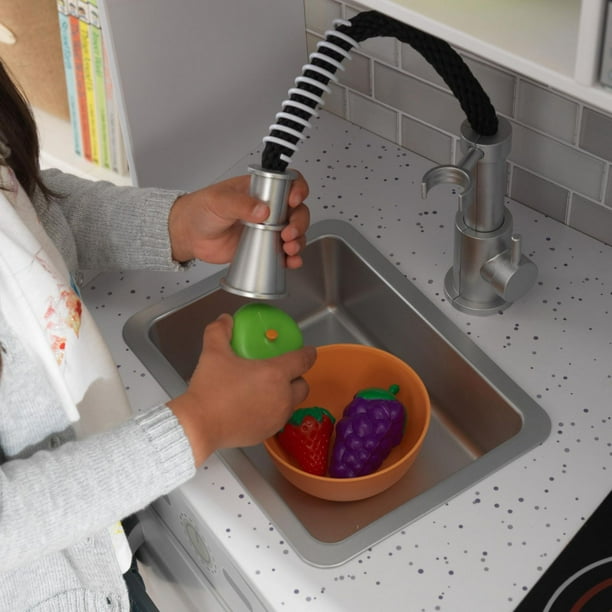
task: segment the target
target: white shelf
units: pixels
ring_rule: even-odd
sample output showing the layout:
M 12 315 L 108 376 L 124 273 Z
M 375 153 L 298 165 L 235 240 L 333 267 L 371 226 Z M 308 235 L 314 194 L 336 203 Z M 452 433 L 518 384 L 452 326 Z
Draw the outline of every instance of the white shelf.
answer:
M 383 13 L 447 41 L 451 45 L 473 53 L 607 112 L 612 112 L 612 90 L 600 86 L 597 82 L 602 29 L 607 0 L 465 0 L 459 1 L 437 0 L 361 0 L 360 4 Z
M 75 153 L 73 147 L 73 139 L 71 127 L 69 122 L 39 109 L 33 108 L 34 113 L 39 132 L 40 142 L 40 162 L 43 169 L 52 167 L 85 178 L 96 180 L 106 180 L 119 185 L 131 185 L 132 181 L 129 175 L 122 175 L 92 163 Z

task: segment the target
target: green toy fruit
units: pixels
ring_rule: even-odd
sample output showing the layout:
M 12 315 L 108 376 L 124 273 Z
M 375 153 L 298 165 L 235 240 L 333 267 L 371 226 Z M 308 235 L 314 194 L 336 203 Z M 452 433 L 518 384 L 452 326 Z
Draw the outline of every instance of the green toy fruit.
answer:
M 292 317 L 279 308 L 266 303 L 253 302 L 244 305 L 235 312 L 233 318 L 234 319 L 231 345 L 235 353 L 241 357 L 251 359 L 261 359 L 274 357 L 299 348 L 303 347 L 303 337 L 298 325 Z

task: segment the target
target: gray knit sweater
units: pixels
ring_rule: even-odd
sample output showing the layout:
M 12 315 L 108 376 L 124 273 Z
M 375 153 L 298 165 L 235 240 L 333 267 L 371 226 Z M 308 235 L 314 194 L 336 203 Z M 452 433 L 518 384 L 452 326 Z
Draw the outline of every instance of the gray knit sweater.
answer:
M 0 611 L 126 611 L 130 609 L 126 590 L 107 527 L 188 480 L 194 473 L 194 462 L 189 443 L 175 416 L 166 406 L 157 406 L 112 430 L 77 441 L 63 409 L 19 340 L 0 315 L 0 346 L 2 362 L 0 380 Z M 168 211 L 179 193 L 160 190 L 115 186 L 105 182 L 91 182 L 56 171 L 43 172 L 45 183 L 67 197 L 48 203 L 38 193 L 33 201 L 44 226 L 72 269 L 133 268 L 166 269 L 179 268 L 172 260 L 167 227 Z

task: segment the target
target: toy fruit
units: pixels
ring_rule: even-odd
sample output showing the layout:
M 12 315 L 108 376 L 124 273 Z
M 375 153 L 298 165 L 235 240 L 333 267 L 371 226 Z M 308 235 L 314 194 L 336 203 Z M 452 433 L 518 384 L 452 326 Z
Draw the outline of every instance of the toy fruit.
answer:
M 393 447 L 402 440 L 406 417 L 404 406 L 395 397 L 400 388 L 396 385 L 391 385 L 389 389 L 369 388 L 356 393 L 350 404 L 344 409 L 343 414 L 336 427 L 336 436 L 330 460 L 329 476 L 339 478 L 349 478 L 367 475 L 378 469 Z
M 301 331 L 293 318 L 282 310 L 269 304 L 253 302 L 244 305 L 235 312 L 233 318 L 234 319 L 231 345 L 235 353 L 242 357 L 252 359 L 260 359 L 274 357 L 303 346 L 303 339 Z
M 278 442 L 283 448 L 297 463 L 300 468 L 306 472 L 317 475 L 324 476 L 327 471 L 329 449 L 335 418 L 325 409 L 320 407 L 298 408 L 284 427 L 277 435 Z

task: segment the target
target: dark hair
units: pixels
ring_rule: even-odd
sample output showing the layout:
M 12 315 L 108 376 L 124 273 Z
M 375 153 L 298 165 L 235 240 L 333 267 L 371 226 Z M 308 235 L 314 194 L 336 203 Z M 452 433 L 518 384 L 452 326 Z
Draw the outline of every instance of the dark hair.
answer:
M 20 90 L 0 58 L 0 138 L 3 138 L 10 149 L 10 154 L 6 163 L 11 167 L 24 190 L 31 198 L 37 187 L 48 197 L 56 195 L 44 185 L 41 177 L 39 163 L 39 142 L 36 124 L 29 105 L 25 96 Z

